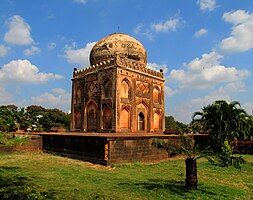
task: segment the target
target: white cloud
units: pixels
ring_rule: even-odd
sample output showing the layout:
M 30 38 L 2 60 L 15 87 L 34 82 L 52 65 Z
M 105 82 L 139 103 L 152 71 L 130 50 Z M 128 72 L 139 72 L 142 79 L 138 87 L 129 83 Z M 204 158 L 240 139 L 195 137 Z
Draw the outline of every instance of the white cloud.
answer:
M 229 102 L 230 102 L 234 99 L 232 99 L 232 95 L 238 92 L 244 92 L 245 90 L 245 85 L 242 81 L 238 81 L 236 82 L 225 84 L 226 85 L 220 87 L 216 90 L 210 92 L 207 95 L 193 98 L 173 108 L 171 111 L 176 118 L 180 121 L 187 123 L 189 123 L 194 112 L 199 111 L 200 111 L 202 107 L 212 103 L 217 100 L 225 100 Z
M 205 106 L 212 103 L 217 100 L 222 100 L 231 101 L 232 99 L 231 94 L 235 93 L 236 92 L 242 92 L 246 91 L 245 89 L 245 85 L 243 82 L 239 81 L 235 82 L 229 83 L 223 86 L 205 96 L 192 99 L 191 101 L 190 99 L 190 104 L 195 107 L 197 106 L 197 107 L 201 105 L 201 106 Z
M 200 70 L 206 68 L 210 68 L 212 67 L 220 64 L 220 60 L 224 57 L 215 52 L 211 52 L 208 54 L 203 54 L 201 59 L 197 58 L 196 58 L 189 63 L 188 64 L 184 64 L 186 65 L 192 70 Z
M 0 57 L 5 57 L 3 56 L 7 55 L 8 52 L 10 48 L 3 45 L 0 45 Z
M 26 23 L 22 17 L 18 15 L 14 15 L 6 22 L 9 30 L 5 33 L 4 38 L 5 42 L 12 44 L 19 45 L 30 45 L 34 43 L 33 39 L 32 39 L 30 31 L 32 31 L 31 30 L 30 26 Z
M 185 70 L 181 69 L 177 70 L 173 69 L 169 75 L 169 79 L 176 82 L 178 85 L 179 89 L 187 88 L 202 89 L 210 88 L 215 86 L 221 83 L 228 83 L 242 80 L 247 77 L 250 76 L 250 72 L 247 70 L 240 70 L 233 67 L 228 67 L 221 65 L 221 58 L 223 57 L 215 52 L 211 52 L 208 54 L 203 54 L 201 58 L 197 58 L 187 64 L 185 64 L 186 68 Z
M 253 115 L 253 102 L 248 102 L 243 104 L 242 103 L 242 107 L 248 112 L 246 113 Z
M 214 0 L 198 0 L 197 3 L 202 11 L 211 11 L 215 9 L 216 7 L 216 1 Z
M 223 14 L 223 19 L 227 22 L 232 24 L 232 31 L 229 37 L 222 40 L 220 44 L 220 48 L 226 52 L 231 53 L 239 52 L 243 52 L 249 50 L 253 48 L 253 13 L 248 12 L 244 10 L 236 10 L 238 11 L 234 11 L 228 12 Z
M 47 46 L 49 50 L 54 50 L 52 49 L 56 48 L 56 43 L 52 42 L 50 44 L 49 42 Z
M 207 34 L 208 32 L 209 31 L 203 28 L 201 28 L 201 29 L 196 32 L 195 31 L 194 37 L 197 38 L 201 37 L 202 36 Z
M 84 4 L 88 1 L 86 0 L 73 0 L 73 2 L 81 4 Z
M 24 54 L 27 56 L 31 56 L 35 54 L 39 54 L 41 51 L 41 49 L 35 46 L 31 46 L 31 47 L 24 50 Z
M 58 80 L 63 78 L 63 76 L 57 74 L 49 73 L 45 73 L 39 72 L 39 70 L 37 66 L 33 65 L 30 61 L 26 60 L 12 60 L 7 64 L 3 65 L 3 66 L 0 70 L 0 82 L 9 83 L 17 82 L 24 83 L 44 83 L 50 80 Z
M 176 31 L 178 27 L 179 28 L 182 23 L 182 20 L 178 17 L 173 17 L 175 18 L 171 18 L 164 22 L 155 23 L 151 24 L 151 29 L 158 33 L 161 32 L 163 32 Z
M 65 92 L 65 90 L 61 88 L 56 88 L 52 89 L 52 92 L 56 94 L 64 94 Z
M 0 105 L 5 104 L 10 104 L 13 100 L 13 99 L 12 95 L 5 90 L 4 86 L 0 85 Z
M 160 22 L 156 23 L 152 23 L 148 26 L 145 26 L 145 25 L 141 23 L 137 25 L 134 29 L 134 33 L 137 34 L 144 36 L 150 40 L 151 41 L 155 40 L 154 39 L 154 35 L 162 32 L 165 33 L 175 31 L 185 23 L 185 22 L 177 13 L 175 16 L 165 21 Z
M 164 89 L 165 91 L 165 95 L 169 97 L 170 97 L 176 94 L 178 91 L 173 89 L 170 87 L 166 85 L 165 85 Z
M 59 88 L 55 88 L 50 92 L 46 92 L 38 96 L 35 96 L 31 97 L 31 101 L 32 103 L 40 105 L 51 108 L 59 108 L 63 110 L 68 111 L 70 106 L 71 98 L 71 94 L 63 89 Z
M 93 47 L 96 43 L 97 42 L 90 42 L 89 44 L 88 42 L 84 48 L 76 49 L 71 48 L 73 47 L 66 47 L 66 50 L 64 52 L 68 62 L 71 63 L 79 64 L 83 66 L 88 66 L 89 64 L 89 58 L 90 52 Z
M 151 63 L 147 63 L 148 68 L 149 68 L 153 70 L 160 71 L 160 69 L 163 69 L 164 74 L 165 73 L 169 70 L 168 69 L 167 65 L 163 64 Z
M 146 37 L 151 41 L 153 41 L 154 37 L 150 30 L 147 28 L 145 28 L 143 24 L 138 24 L 134 29 L 134 33 L 137 34 L 138 34 L 142 35 Z

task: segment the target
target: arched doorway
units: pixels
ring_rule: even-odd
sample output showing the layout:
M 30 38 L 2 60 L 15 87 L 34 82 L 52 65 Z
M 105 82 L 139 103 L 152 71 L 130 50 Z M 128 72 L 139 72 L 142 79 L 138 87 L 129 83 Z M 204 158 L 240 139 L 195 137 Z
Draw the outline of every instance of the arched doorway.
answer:
M 145 118 L 143 113 L 141 111 L 138 115 L 138 131 L 144 131 L 145 129 Z
M 87 114 L 87 131 L 96 131 L 97 129 L 97 105 L 92 101 L 91 101 L 87 104 L 86 108 Z
M 107 130 L 112 129 L 112 110 L 108 108 L 105 108 L 103 111 L 103 129 Z

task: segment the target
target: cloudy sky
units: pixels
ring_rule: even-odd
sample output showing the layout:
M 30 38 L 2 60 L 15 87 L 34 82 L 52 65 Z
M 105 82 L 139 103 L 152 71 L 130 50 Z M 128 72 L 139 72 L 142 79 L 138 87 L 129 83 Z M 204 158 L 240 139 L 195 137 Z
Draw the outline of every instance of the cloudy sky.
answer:
M 124 32 L 138 39 L 147 49 L 149 67 L 155 69 L 163 68 L 165 72 L 166 84 L 166 114 L 172 115 L 178 120 L 189 123 L 193 112 L 214 101 L 220 99 L 231 101 L 235 100 L 240 101 L 243 107 L 251 114 L 253 106 L 253 0 L 179 0 L 175 1 L 161 0 L 157 1 L 137 0 L 41 0 L 34 1 L 24 0 L 1 0 L 0 5 L 0 104 L 9 104 L 13 103 L 19 106 L 24 106 L 35 104 L 51 108 L 56 107 L 66 111 L 70 111 L 71 75 L 74 67 L 87 67 L 89 63 L 89 53 L 95 42 L 111 33 L 118 32 Z

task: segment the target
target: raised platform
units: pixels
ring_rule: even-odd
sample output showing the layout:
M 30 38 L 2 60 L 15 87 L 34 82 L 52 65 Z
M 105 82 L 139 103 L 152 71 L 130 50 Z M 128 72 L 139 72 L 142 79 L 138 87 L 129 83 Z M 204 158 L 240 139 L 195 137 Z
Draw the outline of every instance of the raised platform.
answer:
M 139 161 L 142 162 L 155 162 L 167 159 L 169 154 L 164 150 L 156 149 L 152 144 L 153 139 L 171 140 L 176 143 L 181 143 L 180 136 L 176 135 L 155 134 L 149 133 L 134 133 L 128 134 L 106 133 L 41 133 L 39 134 L 42 138 L 42 149 L 47 152 L 52 152 L 57 153 L 62 155 L 87 161 L 100 164 L 106 165 L 110 165 L 116 163 L 127 163 Z M 199 135 L 196 137 L 203 137 L 203 135 Z

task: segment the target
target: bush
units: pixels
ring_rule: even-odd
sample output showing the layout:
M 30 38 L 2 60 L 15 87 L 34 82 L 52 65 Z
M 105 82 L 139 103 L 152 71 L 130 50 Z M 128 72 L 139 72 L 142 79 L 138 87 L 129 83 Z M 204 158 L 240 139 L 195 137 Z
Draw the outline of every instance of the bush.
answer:
M 0 133 L 0 144 L 4 144 L 2 145 L 10 147 L 12 146 L 21 145 L 28 142 L 29 138 L 25 136 L 18 136 L 10 135 L 2 133 Z
M 233 153 L 233 148 L 232 148 L 227 140 L 225 140 L 222 145 L 221 150 L 221 151 L 218 156 L 218 158 L 220 165 L 225 167 L 232 166 L 236 167 L 237 168 L 241 168 L 241 164 L 244 163 L 244 158 L 243 160 L 242 156 L 234 156 Z

